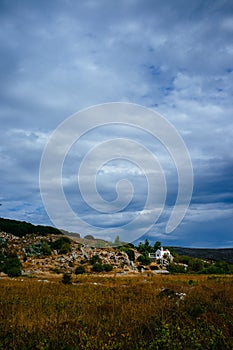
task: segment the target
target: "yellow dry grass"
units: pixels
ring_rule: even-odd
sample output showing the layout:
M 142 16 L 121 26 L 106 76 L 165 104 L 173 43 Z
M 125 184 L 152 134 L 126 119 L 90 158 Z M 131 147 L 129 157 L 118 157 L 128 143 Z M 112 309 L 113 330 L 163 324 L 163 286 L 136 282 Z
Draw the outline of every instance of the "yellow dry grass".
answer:
M 164 275 L 143 274 L 139 276 L 113 276 L 85 275 L 73 277 L 74 285 L 63 285 L 60 278 L 50 278 L 49 282 L 36 278 L 0 279 L 0 350 L 21 349 L 74 349 L 143 349 L 233 349 L 233 276 Z M 168 293 L 164 295 L 161 291 L 165 289 Z M 182 299 L 179 293 L 184 293 Z

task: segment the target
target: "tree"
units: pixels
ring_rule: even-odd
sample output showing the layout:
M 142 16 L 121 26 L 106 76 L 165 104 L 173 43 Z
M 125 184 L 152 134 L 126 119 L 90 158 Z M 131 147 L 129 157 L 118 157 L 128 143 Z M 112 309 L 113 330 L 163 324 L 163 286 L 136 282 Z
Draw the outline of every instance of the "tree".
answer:
M 65 254 L 71 251 L 71 242 L 69 238 L 67 237 L 60 237 L 55 241 L 51 243 L 51 248 L 58 251 L 61 254 Z
M 150 260 L 148 252 L 144 252 L 141 256 L 139 256 L 137 260 L 143 264 L 144 265 L 149 265 L 151 261 Z
M 42 245 L 42 254 L 45 256 L 50 256 L 51 254 L 51 249 L 47 242 L 43 242 Z
M 156 241 L 153 247 L 153 249 L 155 252 L 159 249 L 161 249 L 161 242 L 160 241 Z
M 146 239 L 144 244 L 140 242 L 138 248 L 137 248 L 139 252 L 143 254 L 143 253 L 147 252 L 148 253 L 152 251 L 152 247 L 151 247 L 149 242 L 148 239 Z
M 114 245 L 118 247 L 122 245 L 120 238 L 120 237 L 121 236 L 117 235 L 114 242 Z

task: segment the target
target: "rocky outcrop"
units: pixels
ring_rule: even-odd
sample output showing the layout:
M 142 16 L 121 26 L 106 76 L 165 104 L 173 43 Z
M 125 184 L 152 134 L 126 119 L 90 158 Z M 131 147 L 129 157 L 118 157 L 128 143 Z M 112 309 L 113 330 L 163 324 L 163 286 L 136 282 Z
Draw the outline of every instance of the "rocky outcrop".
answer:
M 126 253 L 116 248 L 92 248 L 76 240 L 70 240 L 70 251 L 64 254 L 60 254 L 56 249 L 50 249 L 49 254 L 47 255 L 43 254 L 43 247 L 46 243 L 48 247 L 52 247 L 54 242 L 60 237 L 64 237 L 65 236 L 53 235 L 41 236 L 31 235 L 27 235 L 21 238 L 8 233 L 0 232 L 0 242 L 4 243 L 2 247 L 9 252 L 16 254 L 19 258 L 22 265 L 22 273 L 26 275 L 45 273 L 74 273 L 77 267 L 81 265 L 84 267 L 86 272 L 90 272 L 92 267 L 90 260 L 93 256 L 98 255 L 101 260 L 102 264 L 109 264 L 113 266 L 113 270 L 117 272 L 122 270 L 133 271 L 137 271 Z
M 140 254 L 135 248 L 134 250 L 135 261 L 130 261 L 128 254 L 120 249 L 112 247 L 101 248 L 91 247 L 83 242 L 83 239 L 76 238 L 72 240 L 69 236 L 68 243 L 69 241 L 68 248 L 66 247 L 65 252 L 58 248 L 55 249 L 56 245 L 55 243 L 60 239 L 64 239 L 65 235 L 55 235 L 51 234 L 46 236 L 38 236 L 34 234 L 24 236 L 20 238 L 8 233 L 0 232 L 0 248 L 4 254 L 13 253 L 17 255 L 22 265 L 22 274 L 28 275 L 39 274 L 70 273 L 74 273 L 78 267 L 82 266 L 85 272 L 92 272 L 92 258 L 97 255 L 103 265 L 111 265 L 115 273 L 129 272 L 136 273 L 147 271 L 153 271 L 153 272 L 164 269 L 164 267 L 156 263 L 151 263 L 151 266 L 144 266 L 136 260 Z

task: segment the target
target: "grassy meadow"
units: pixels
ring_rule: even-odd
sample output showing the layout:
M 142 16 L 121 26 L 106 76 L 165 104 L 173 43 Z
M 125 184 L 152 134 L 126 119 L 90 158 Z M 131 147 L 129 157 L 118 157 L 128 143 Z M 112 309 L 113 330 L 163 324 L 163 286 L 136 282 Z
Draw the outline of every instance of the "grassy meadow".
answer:
M 122 349 L 126 350 L 167 349 L 233 349 L 233 276 L 164 275 L 143 274 L 139 276 L 117 276 L 83 275 L 74 277 L 72 285 L 63 285 L 60 278 L 45 281 L 34 278 L 0 278 L 0 350 L 21 349 L 36 349 L 40 350 L 49 349 L 63 350 L 88 349 Z

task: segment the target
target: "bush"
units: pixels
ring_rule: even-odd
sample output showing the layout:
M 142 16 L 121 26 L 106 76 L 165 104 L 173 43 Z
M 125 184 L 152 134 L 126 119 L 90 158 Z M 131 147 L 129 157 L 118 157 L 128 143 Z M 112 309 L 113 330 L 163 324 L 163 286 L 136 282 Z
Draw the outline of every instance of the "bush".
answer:
M 65 254 L 71 251 L 71 242 L 69 238 L 67 237 L 60 237 L 55 241 L 51 243 L 51 248 L 58 251 L 61 254 Z
M 105 271 L 103 269 L 103 265 L 102 264 L 97 262 L 98 263 L 94 263 L 92 267 L 92 271 L 95 272 L 100 272 Z
M 101 264 L 102 262 L 100 257 L 98 256 L 100 255 L 94 255 L 94 256 L 90 258 L 90 263 L 93 265 L 97 263 Z
M 72 282 L 72 278 L 70 274 L 64 273 L 62 279 L 62 283 L 65 284 L 71 284 Z
M 189 265 L 190 261 L 192 258 L 188 256 L 184 255 L 180 255 L 176 253 L 173 254 L 174 257 L 174 261 L 178 263 L 181 263 Z
M 135 261 L 135 254 L 134 250 L 126 246 L 124 246 L 119 249 L 127 254 L 130 261 Z
M 198 273 L 207 274 L 232 274 L 233 272 L 233 264 L 228 263 L 223 261 L 218 261 L 204 268 Z
M 43 254 L 43 244 L 40 242 L 33 244 L 26 247 L 26 252 L 27 256 L 39 256 Z
M 113 266 L 110 264 L 103 264 L 102 267 L 103 267 L 103 271 L 108 272 L 112 271 L 113 270 Z
M 75 269 L 75 273 L 76 275 L 85 273 L 86 272 L 84 267 L 83 266 L 79 266 Z
M 186 273 L 187 271 L 186 272 L 186 267 L 184 265 L 174 264 L 176 263 L 171 263 L 168 267 L 168 271 L 171 273 Z
M 70 243 L 64 242 L 66 243 L 63 243 L 59 251 L 60 254 L 65 254 L 71 251 L 71 248 Z
M 43 242 L 42 245 L 42 254 L 45 256 L 50 256 L 51 254 L 51 249 L 47 242 Z
M 137 260 L 143 264 L 144 265 L 148 265 L 150 264 L 150 260 L 149 256 L 147 252 L 145 252 L 145 253 L 140 256 L 139 256 Z
M 17 277 L 21 276 L 21 271 L 20 267 L 14 266 L 10 267 L 7 271 L 7 275 L 10 277 Z
M 8 275 L 10 277 L 17 277 L 21 275 L 21 264 L 17 256 L 9 256 L 5 258 L 3 262 L 3 266 L 2 271 Z
M 198 272 L 202 271 L 204 267 L 204 261 L 200 259 L 196 258 L 191 258 L 189 261 L 189 263 L 188 268 L 189 266 L 189 271 Z

